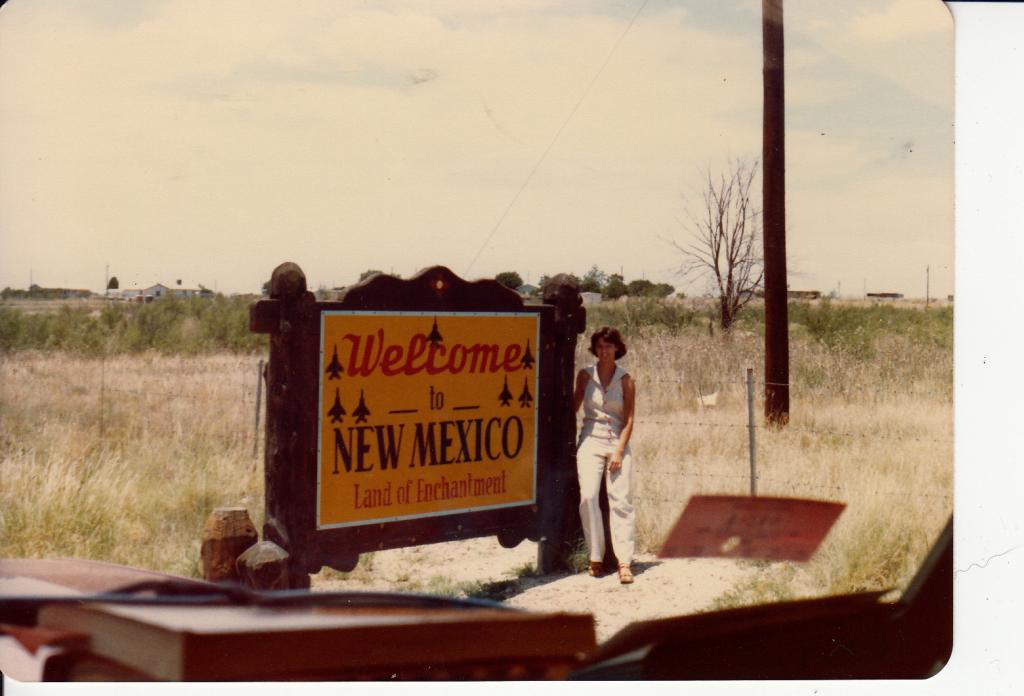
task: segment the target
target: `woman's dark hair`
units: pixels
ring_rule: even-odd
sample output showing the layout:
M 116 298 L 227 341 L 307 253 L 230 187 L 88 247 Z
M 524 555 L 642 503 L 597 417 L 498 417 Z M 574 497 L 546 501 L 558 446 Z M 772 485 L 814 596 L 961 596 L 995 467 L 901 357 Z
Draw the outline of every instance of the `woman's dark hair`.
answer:
M 616 346 L 615 359 L 617 360 L 625 356 L 627 352 L 626 346 L 618 330 L 612 327 L 604 326 L 595 331 L 591 337 L 590 342 L 590 352 L 596 356 L 596 346 L 599 339 Z

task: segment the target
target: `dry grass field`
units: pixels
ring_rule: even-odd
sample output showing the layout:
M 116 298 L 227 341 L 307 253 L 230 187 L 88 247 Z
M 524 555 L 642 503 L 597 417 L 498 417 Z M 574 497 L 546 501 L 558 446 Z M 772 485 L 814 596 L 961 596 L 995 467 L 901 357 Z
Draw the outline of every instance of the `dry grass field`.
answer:
M 218 505 L 244 505 L 262 526 L 262 435 L 253 432 L 258 355 L 219 353 L 183 356 L 146 352 L 99 359 L 60 352 L 18 351 L 0 354 L 0 557 L 85 557 L 135 565 L 185 575 L 199 575 L 199 534 L 207 514 Z M 816 557 L 809 564 L 756 564 L 755 579 L 725 591 L 718 604 L 724 606 L 789 597 L 901 586 L 907 582 L 952 512 L 952 335 L 936 342 L 919 333 L 875 333 L 866 340 L 831 341 L 815 339 L 801 323 L 791 330 L 791 424 L 781 431 L 764 428 L 760 398 L 755 406 L 758 494 L 841 500 L 849 505 Z M 696 324 L 677 331 L 638 324 L 627 330 L 630 352 L 623 364 L 637 379 L 639 394 L 635 445 L 640 550 L 656 551 L 689 496 L 698 493 L 746 494 L 750 488 L 745 370 L 754 367 L 755 395 L 762 395 L 762 341 L 755 324 L 741 325 L 728 336 Z M 253 458 L 254 435 L 260 438 L 259 458 Z M 580 348 L 581 365 L 589 360 Z
M 684 340 L 655 333 L 635 340 L 625 365 L 636 378 L 639 392 L 635 445 L 639 546 L 652 551 L 659 547 L 691 494 L 748 494 L 751 488 L 745 367 L 754 367 L 757 494 L 842 501 L 848 505 L 818 554 L 808 564 L 768 563 L 748 586 L 733 589 L 721 599 L 722 606 L 795 597 L 905 586 L 952 514 L 953 454 L 952 431 L 952 351 L 891 340 L 881 341 L 872 360 L 857 360 L 799 339 L 791 345 L 791 421 L 783 430 L 764 427 L 761 336 L 739 332 L 725 339 L 696 334 Z
M 0 554 L 6 557 L 49 557 L 72 556 L 105 560 L 187 575 L 199 575 L 199 533 L 207 515 L 216 505 L 246 505 L 255 516 L 262 513 L 262 464 L 252 456 L 258 357 L 227 355 L 192 357 L 163 356 L 153 353 L 96 360 L 59 353 L 27 352 L 3 356 L 0 363 Z

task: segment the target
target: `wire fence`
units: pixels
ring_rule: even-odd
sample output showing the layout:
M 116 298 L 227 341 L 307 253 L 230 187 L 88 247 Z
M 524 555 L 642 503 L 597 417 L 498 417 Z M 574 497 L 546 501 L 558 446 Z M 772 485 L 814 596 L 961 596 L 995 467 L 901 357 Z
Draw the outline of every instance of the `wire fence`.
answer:
M 773 382 L 755 379 L 753 383 L 755 387 L 763 389 L 769 386 L 778 387 L 787 387 L 792 390 L 814 390 L 829 387 L 833 390 L 842 393 L 850 393 L 854 392 L 893 395 L 907 395 L 919 397 L 927 396 L 952 399 L 954 392 L 953 385 L 927 388 L 915 385 L 902 389 L 896 389 L 884 382 L 868 385 L 858 382 L 850 384 L 840 384 L 823 380 L 792 381 L 787 383 Z M 652 378 L 640 378 L 636 380 L 640 386 L 659 386 L 672 385 L 690 393 L 696 398 L 706 397 L 723 392 L 741 391 L 748 383 L 744 380 L 714 379 Z
M 651 382 L 675 385 L 690 391 L 696 400 L 696 411 L 678 410 L 680 417 L 638 416 L 635 421 L 638 427 L 664 429 L 745 431 L 749 442 L 749 462 L 735 461 L 736 466 L 749 464 L 749 473 L 730 473 L 687 470 L 681 463 L 676 469 L 638 464 L 638 471 L 665 480 L 711 481 L 737 487 L 747 482 L 753 495 L 759 484 L 770 487 L 785 486 L 790 490 L 815 491 L 830 495 L 852 492 L 894 498 L 913 496 L 949 501 L 953 494 L 907 491 L 875 490 L 812 479 L 780 479 L 761 475 L 757 469 L 758 443 L 766 438 L 779 438 L 799 434 L 866 441 L 907 442 L 944 447 L 953 443 L 953 437 L 937 437 L 911 433 L 867 431 L 863 432 L 790 422 L 782 428 L 759 422 L 754 416 L 755 388 L 763 389 L 766 385 L 796 387 L 799 383 L 782 384 L 755 380 L 748 373 L 748 379 L 689 380 L 685 379 L 658 379 Z M 120 377 L 103 363 L 87 382 L 97 378 L 100 437 L 109 426 L 108 412 L 116 400 L 141 400 L 149 409 L 157 402 L 197 407 L 215 402 L 222 413 L 236 415 L 240 437 L 251 437 L 253 460 L 259 459 L 263 435 L 265 406 L 264 364 L 262 360 L 231 366 L 239 381 L 235 385 L 203 384 L 203 375 L 171 376 L 161 374 L 150 381 L 133 374 L 131 387 L 117 384 Z M 739 411 L 735 399 L 729 409 L 704 404 L 711 393 L 708 385 L 742 387 L 748 405 L 746 422 L 722 420 L 735 417 Z M 638 501 L 679 503 L 679 499 L 643 492 L 635 497 Z M 61 376 L 41 374 L 32 377 L 61 384 Z M 189 388 L 174 388 L 167 383 L 176 379 L 187 379 Z M 948 395 L 951 390 L 914 390 L 914 394 L 937 393 Z M 79 383 L 63 385 L 81 391 L 87 389 Z M 934 468 L 932 461 L 922 461 L 917 466 Z M 702 414 L 690 418 L 687 413 Z
M 910 435 L 888 435 L 875 432 L 870 433 L 842 431 L 788 425 L 781 429 L 771 426 L 756 424 L 752 426 L 746 424 L 700 421 L 675 420 L 667 421 L 638 418 L 635 422 L 642 425 L 677 426 L 740 429 L 747 429 L 751 427 L 761 431 L 800 433 L 806 433 L 836 437 L 902 441 L 911 441 L 933 443 L 953 443 L 953 438 L 929 438 Z
M 702 429 L 747 430 L 749 473 L 711 473 L 700 470 L 687 472 L 681 464 L 675 469 L 645 467 L 643 463 L 637 463 L 637 470 L 645 475 L 644 480 L 658 480 L 662 490 L 676 488 L 677 495 L 666 497 L 644 491 L 634 498 L 639 502 L 647 502 L 680 504 L 679 486 L 664 485 L 669 482 L 690 479 L 696 487 L 701 482 L 717 482 L 724 487 L 736 488 L 748 482 L 750 495 L 756 496 L 759 485 L 804 494 L 814 493 L 831 496 L 855 495 L 896 499 L 910 497 L 951 501 L 952 493 L 922 491 L 917 488 L 894 490 L 877 487 L 869 490 L 863 485 L 840 484 L 831 479 L 826 483 L 819 479 L 763 477 L 757 470 L 758 442 L 766 437 L 785 438 L 795 434 L 834 438 L 839 441 L 855 439 L 870 442 L 900 443 L 909 442 L 928 447 L 938 446 L 944 449 L 953 443 L 952 437 L 938 437 L 913 433 L 867 431 L 861 432 L 846 428 L 838 429 L 789 422 L 783 427 L 758 422 L 754 415 L 755 389 L 770 386 L 793 387 L 791 383 L 754 381 L 752 369 L 747 369 L 747 380 L 706 380 L 694 381 L 661 379 L 660 383 L 687 385 L 697 391 L 696 400 L 705 418 L 636 417 L 636 425 L 662 429 Z M 710 384 L 723 385 L 744 385 L 746 400 L 746 422 L 725 422 L 709 415 L 717 411 L 717 400 L 708 398 L 705 388 Z M 937 469 L 932 459 L 910 467 L 900 467 L 905 471 L 927 466 L 929 475 Z M 736 408 L 723 410 L 719 415 L 728 418 L 734 417 Z M 944 396 L 951 394 L 951 390 L 934 390 Z M 923 472 L 913 472 L 920 480 Z
M 670 463 L 639 460 L 635 465 L 640 484 L 632 499 L 642 506 L 672 506 L 681 508 L 692 493 L 709 488 L 734 492 L 745 490 L 756 496 L 759 488 L 783 495 L 803 495 L 847 499 L 875 498 L 893 503 L 911 498 L 948 506 L 954 499 L 947 475 L 951 471 L 953 438 L 940 436 L 909 421 L 883 421 L 862 430 L 820 423 L 827 415 L 812 413 L 782 427 L 767 424 L 754 417 L 755 391 L 762 396 L 768 387 L 785 387 L 796 393 L 837 394 L 854 402 L 859 395 L 869 404 L 888 397 L 930 400 L 952 405 L 954 389 L 951 381 L 947 384 L 940 381 L 891 383 L 881 380 L 866 385 L 847 378 L 840 383 L 817 378 L 777 382 L 755 379 L 750 368 L 745 379 L 732 379 L 711 375 L 693 377 L 657 376 L 646 379 L 641 372 L 636 381 L 655 401 L 667 395 L 670 401 L 682 399 L 683 408 L 653 415 L 638 415 L 635 421 L 644 439 L 678 428 L 680 443 L 696 431 L 735 433 L 737 446 L 746 434 L 749 446 L 748 462 L 738 458 L 716 465 L 716 471 L 708 471 L 696 461 Z M 758 457 L 775 456 L 795 437 L 832 438 L 831 446 L 844 447 L 860 441 L 866 446 L 876 442 L 891 448 L 905 442 L 911 445 L 906 451 L 913 460 L 901 462 L 897 472 L 887 472 L 914 481 L 905 487 L 892 478 L 861 474 L 862 457 L 845 458 L 839 467 L 824 461 L 821 468 L 782 477 L 758 471 Z M 760 467 L 766 472 L 786 464 L 776 461 Z M 659 456 L 676 444 L 674 439 L 658 448 Z M 737 418 L 743 399 L 747 406 L 745 419 Z M 946 467 L 934 457 L 949 457 Z M 927 450 L 930 456 L 917 456 Z
M 106 386 L 104 391 L 117 395 L 129 395 L 141 398 L 166 399 L 184 402 L 200 402 L 209 401 L 236 402 L 240 401 L 247 402 L 255 402 L 255 386 L 252 391 L 243 393 L 239 396 L 234 396 L 223 394 L 184 394 L 177 391 L 149 388 L 123 388 Z
M 857 496 L 898 498 L 905 500 L 907 493 L 881 489 L 852 491 L 844 487 L 821 485 L 806 485 L 798 488 L 807 494 L 811 491 L 820 491 L 820 495 L 834 497 L 843 497 L 843 494 L 856 493 Z M 631 497 L 635 504 L 656 503 L 665 503 L 677 505 L 681 508 L 685 500 L 679 496 L 663 497 L 640 494 Z M 914 493 L 912 497 L 950 502 L 954 499 L 952 493 L 944 494 Z
M 868 487 L 783 478 L 770 477 L 758 477 L 758 483 L 784 487 L 789 490 L 816 491 L 829 495 L 854 494 L 858 496 L 899 498 L 904 499 L 909 496 L 935 500 L 952 501 L 953 493 L 931 493 L 919 491 L 893 490 L 877 487 Z M 749 479 L 748 475 L 732 474 L 717 474 L 700 471 L 688 472 L 641 467 L 637 470 L 644 474 L 660 476 L 662 481 L 669 480 L 673 477 L 681 479 L 691 479 L 696 482 L 709 480 L 733 482 L 737 484 L 746 483 Z M 678 495 L 667 496 L 648 493 L 633 495 L 634 502 L 685 503 Z

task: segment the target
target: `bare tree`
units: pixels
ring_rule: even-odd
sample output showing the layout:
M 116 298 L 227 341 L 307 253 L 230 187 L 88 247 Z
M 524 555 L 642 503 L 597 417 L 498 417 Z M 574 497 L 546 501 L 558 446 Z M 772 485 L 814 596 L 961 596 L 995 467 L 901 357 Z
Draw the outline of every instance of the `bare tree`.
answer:
M 672 242 L 684 258 L 678 272 L 682 277 L 705 277 L 717 286 L 721 327 L 728 330 L 739 312 L 753 297 L 763 281 L 763 261 L 760 253 L 761 217 L 751 200 L 751 187 L 757 171 L 757 162 L 749 163 L 743 160 L 737 160 L 730 165 L 730 171 L 715 174 L 708 168 L 699 213 L 695 213 L 688 208 L 689 223 L 685 225 L 691 236 L 691 242 L 683 244 Z

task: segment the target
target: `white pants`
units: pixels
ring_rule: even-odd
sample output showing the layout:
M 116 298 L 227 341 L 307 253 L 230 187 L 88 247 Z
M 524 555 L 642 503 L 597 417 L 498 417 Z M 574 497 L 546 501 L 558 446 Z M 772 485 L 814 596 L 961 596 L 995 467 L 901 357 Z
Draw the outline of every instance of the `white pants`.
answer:
M 635 543 L 635 511 L 632 501 L 632 456 L 627 444 L 621 468 L 615 472 L 608 471 L 607 462 L 614 449 L 613 445 L 596 437 L 585 437 L 577 450 L 577 468 L 581 499 L 579 510 L 585 539 L 588 547 L 590 562 L 602 562 L 605 552 L 605 540 L 599 501 L 601 481 L 605 476 L 610 513 L 610 526 L 612 548 L 620 564 L 632 563 Z

